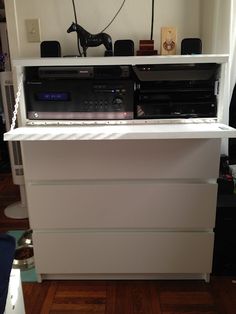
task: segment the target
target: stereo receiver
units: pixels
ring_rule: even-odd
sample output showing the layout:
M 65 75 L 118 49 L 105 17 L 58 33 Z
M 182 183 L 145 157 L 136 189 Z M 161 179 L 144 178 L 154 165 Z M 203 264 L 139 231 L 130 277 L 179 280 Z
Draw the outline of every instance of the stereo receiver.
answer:
M 70 67 L 56 66 L 54 67 L 26 67 L 25 72 L 25 80 L 24 84 L 26 105 L 27 118 L 31 120 L 69 120 L 80 119 L 84 120 L 125 119 L 133 119 L 134 81 L 131 79 L 130 66 L 72 66 Z

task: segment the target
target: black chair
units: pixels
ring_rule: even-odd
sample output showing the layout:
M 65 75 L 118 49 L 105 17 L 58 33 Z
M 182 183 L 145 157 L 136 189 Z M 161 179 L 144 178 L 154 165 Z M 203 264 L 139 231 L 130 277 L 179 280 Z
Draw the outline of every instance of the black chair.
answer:
M 8 291 L 9 280 L 12 267 L 12 265 L 14 258 L 16 243 L 15 238 L 7 234 L 1 234 L 0 232 L 0 314 L 3 314 L 5 310 L 6 302 Z

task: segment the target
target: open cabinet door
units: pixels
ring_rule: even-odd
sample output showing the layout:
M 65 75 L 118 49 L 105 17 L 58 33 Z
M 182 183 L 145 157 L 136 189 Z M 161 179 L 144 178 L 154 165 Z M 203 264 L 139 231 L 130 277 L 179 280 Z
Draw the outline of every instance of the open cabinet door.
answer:
M 148 125 L 114 125 L 98 126 L 58 127 L 19 127 L 4 134 L 4 140 L 9 141 L 54 141 L 77 140 L 88 140 L 92 141 L 97 140 L 128 140 L 161 139 L 188 139 L 221 138 L 219 139 L 228 138 L 236 138 L 236 129 L 233 128 L 224 124 L 214 123 L 191 123 L 187 124 L 183 124 L 170 124 Z

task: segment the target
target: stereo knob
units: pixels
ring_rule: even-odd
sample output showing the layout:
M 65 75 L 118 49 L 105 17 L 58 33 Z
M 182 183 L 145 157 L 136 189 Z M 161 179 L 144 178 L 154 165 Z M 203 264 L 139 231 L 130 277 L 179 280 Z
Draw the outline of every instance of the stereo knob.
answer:
M 115 97 L 113 100 L 113 108 L 117 110 L 121 109 L 121 108 L 123 104 L 123 99 L 120 97 Z
M 123 103 L 123 99 L 120 97 L 115 97 L 113 101 L 113 103 L 118 104 L 122 104 Z

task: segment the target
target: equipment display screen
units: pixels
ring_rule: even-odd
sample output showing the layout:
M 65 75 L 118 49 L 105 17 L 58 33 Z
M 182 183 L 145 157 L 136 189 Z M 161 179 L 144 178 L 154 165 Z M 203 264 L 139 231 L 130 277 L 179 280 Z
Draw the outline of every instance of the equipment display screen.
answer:
M 40 92 L 35 94 L 36 98 L 39 101 L 68 101 L 70 100 L 70 96 L 68 92 Z

